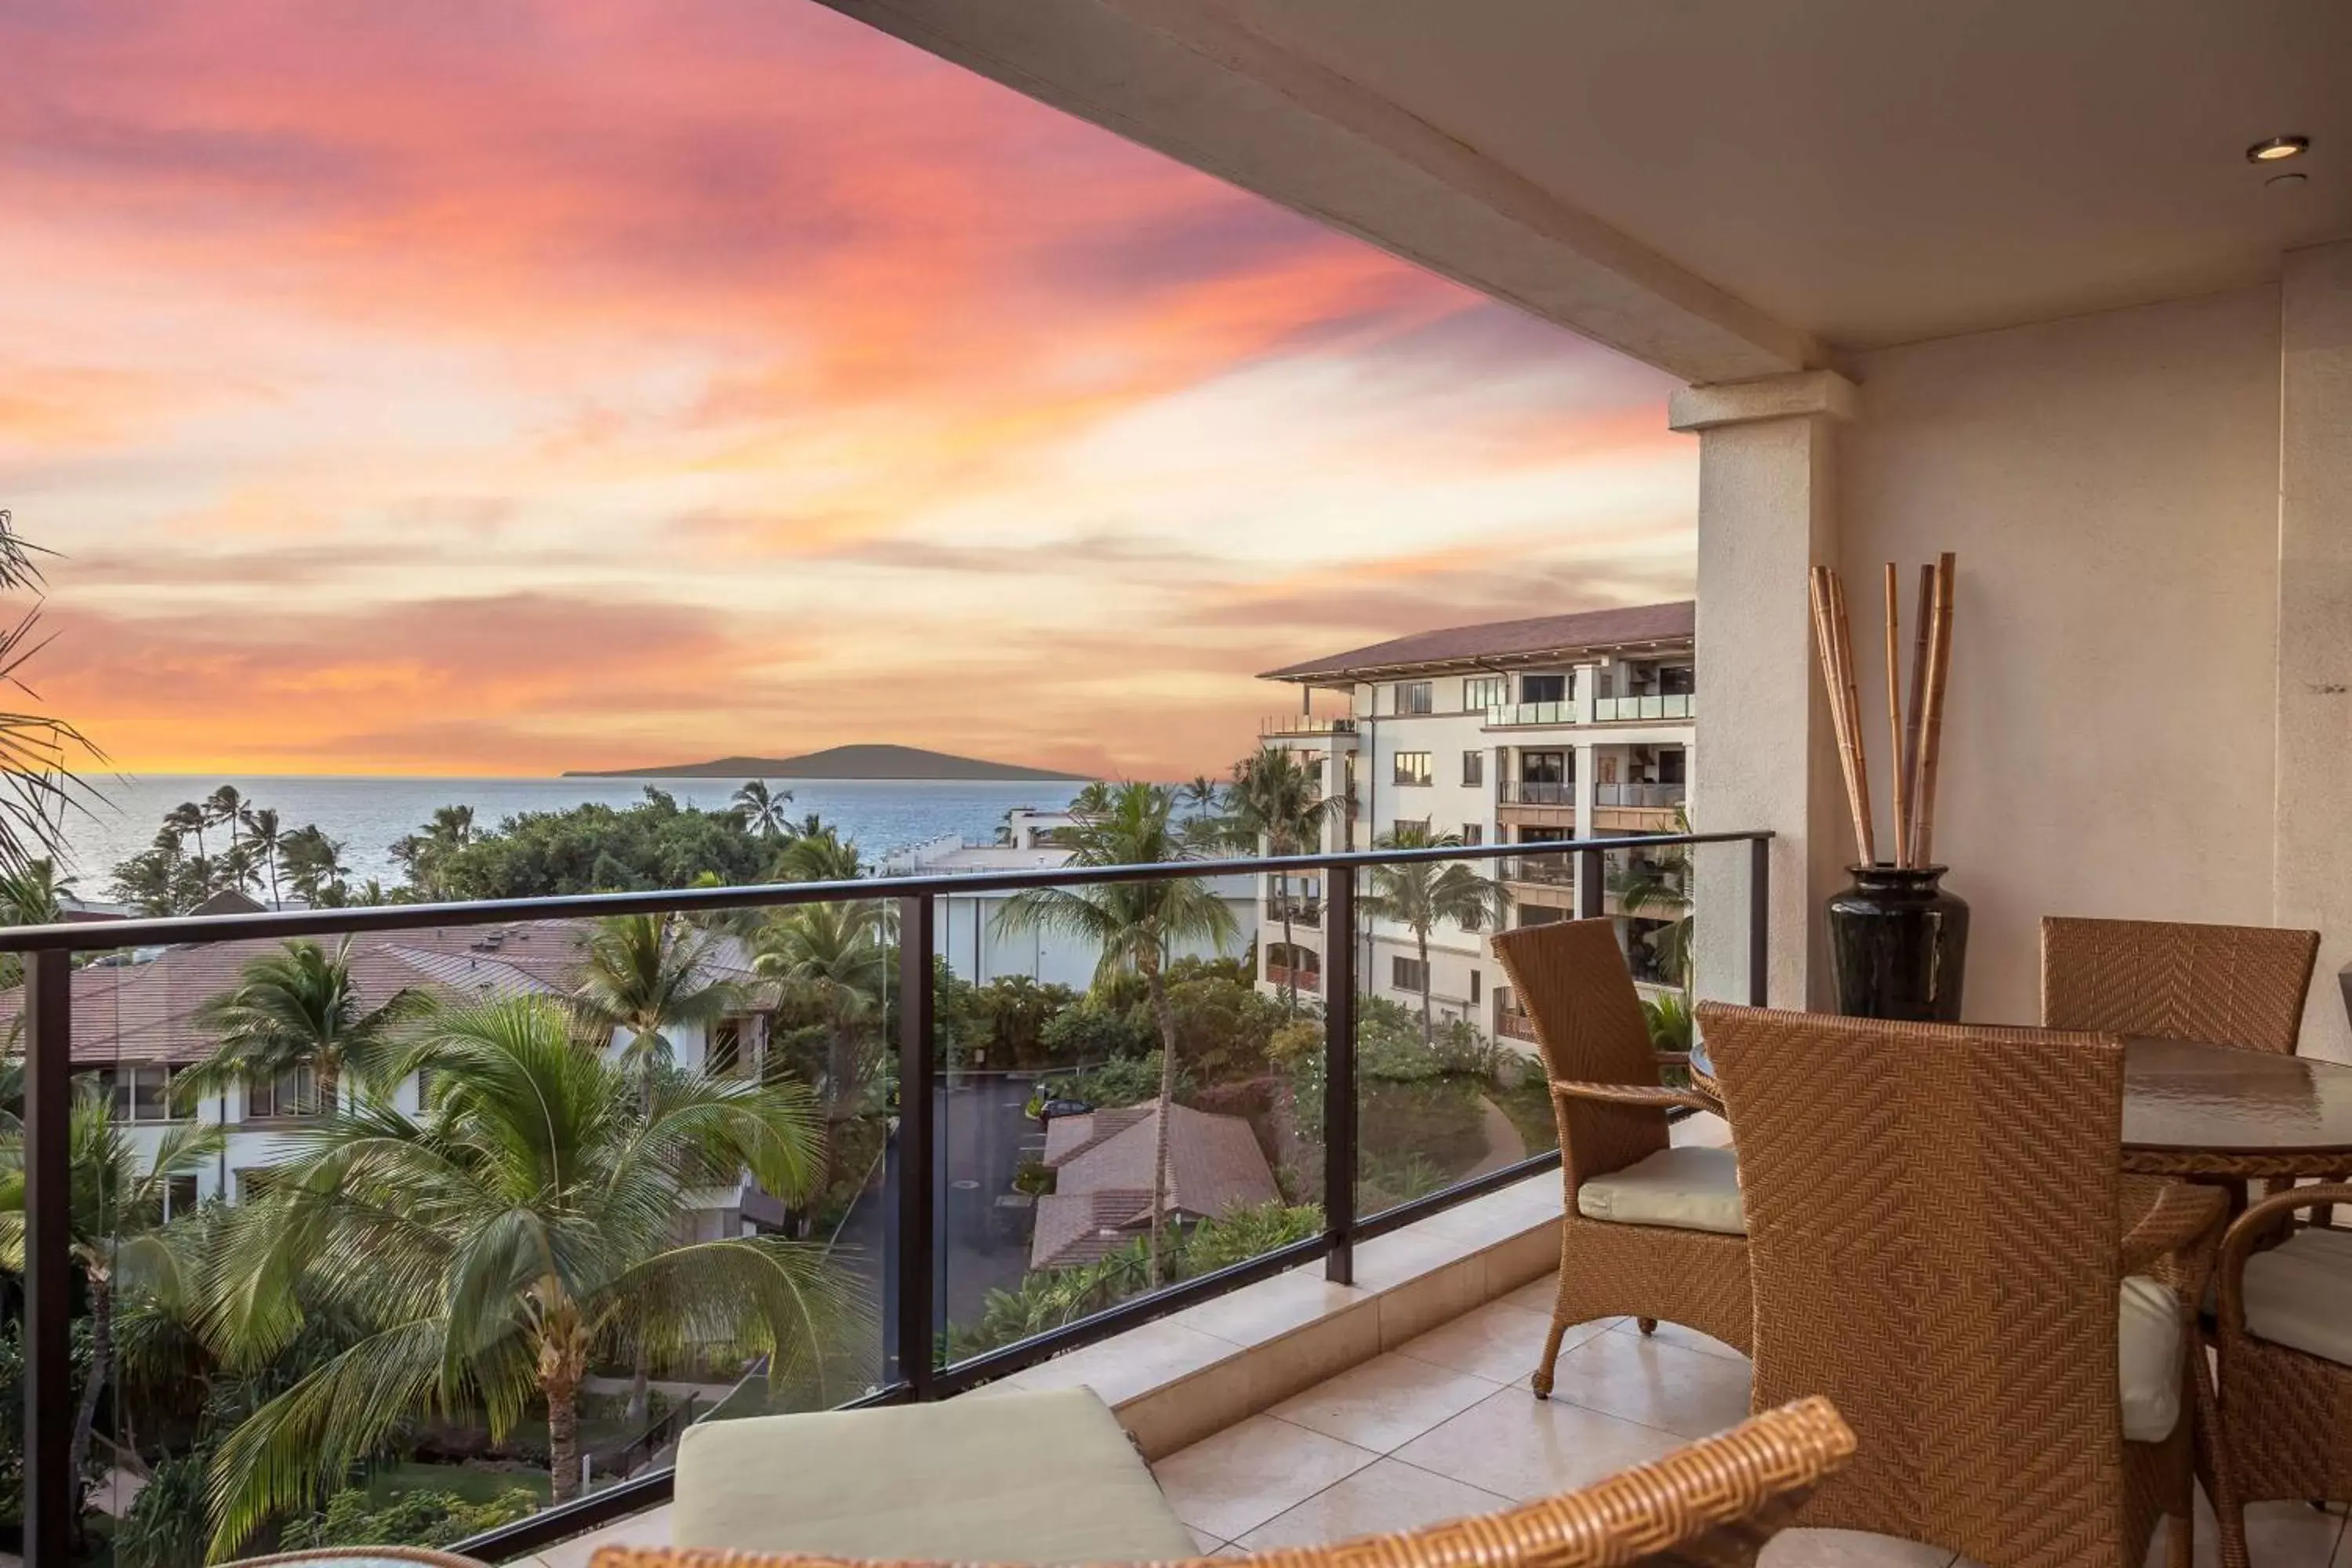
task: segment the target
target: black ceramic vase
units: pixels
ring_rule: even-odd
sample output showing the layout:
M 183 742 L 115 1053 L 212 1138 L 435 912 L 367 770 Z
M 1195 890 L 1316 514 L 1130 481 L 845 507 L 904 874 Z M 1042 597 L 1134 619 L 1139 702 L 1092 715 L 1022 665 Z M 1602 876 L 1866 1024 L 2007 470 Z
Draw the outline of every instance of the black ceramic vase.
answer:
M 1939 886 L 1947 867 L 1904 868 L 1883 865 L 1849 867 L 1854 884 L 1831 899 L 1827 906 L 1830 958 L 1838 1013 L 1845 1016 L 1914 1021 L 1955 1022 L 1960 1018 L 1969 911 L 1967 902 Z

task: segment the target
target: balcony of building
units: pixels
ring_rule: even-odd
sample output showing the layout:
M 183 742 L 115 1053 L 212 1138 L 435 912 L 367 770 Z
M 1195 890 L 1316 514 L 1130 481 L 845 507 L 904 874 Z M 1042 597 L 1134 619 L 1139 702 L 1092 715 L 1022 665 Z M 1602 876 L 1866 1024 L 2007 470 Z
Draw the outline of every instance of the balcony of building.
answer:
M 1576 724 L 1581 716 L 1580 705 L 1571 700 L 1497 704 L 1486 710 L 1485 726 L 1489 729 L 1518 729 Z
M 1626 723 L 1694 719 L 1695 715 L 1695 694 L 1686 691 L 1676 693 L 1659 693 L 1595 698 L 1593 717 L 1596 723 Z
M 1507 835 L 1530 828 L 1572 833 L 1577 826 L 1577 787 L 1572 780 L 1504 778 L 1496 785 L 1496 805 L 1497 819 Z
M 1358 723 L 1354 717 L 1288 714 L 1265 717 L 1260 721 L 1258 731 L 1262 739 L 1269 740 L 1352 738 L 1358 733 Z

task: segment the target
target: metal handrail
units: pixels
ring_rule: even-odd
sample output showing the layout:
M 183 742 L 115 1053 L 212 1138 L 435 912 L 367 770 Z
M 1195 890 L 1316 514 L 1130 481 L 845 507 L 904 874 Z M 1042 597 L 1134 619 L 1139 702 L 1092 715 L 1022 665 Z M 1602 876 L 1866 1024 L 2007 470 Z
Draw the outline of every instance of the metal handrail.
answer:
M 863 1404 L 923 1401 L 951 1395 L 1318 1258 L 1333 1282 L 1351 1283 L 1354 1244 L 1558 1164 L 1557 1150 L 1360 1220 L 1353 1210 L 1360 1163 L 1355 1043 L 1358 871 L 1378 866 L 1577 855 L 1580 912 L 1598 916 L 1605 852 L 1743 842 L 1750 849 L 1748 970 L 1752 1000 L 1763 1001 L 1771 833 L 1755 830 L 1329 853 L 509 900 L 167 918 L 0 929 L 0 951 L 26 953 L 24 1016 L 25 1331 L 25 1556 L 31 1568 L 64 1568 L 70 1559 L 76 1487 L 65 1463 L 80 1393 L 69 1354 L 74 1290 L 69 1140 L 74 952 L 651 913 L 692 913 L 857 900 L 892 901 L 899 934 L 898 1117 L 889 1137 L 892 1303 L 884 1314 L 887 1384 Z M 940 898 L 988 891 L 1298 871 L 1323 872 L 1325 1229 L 1316 1237 L 949 1367 L 939 1364 L 940 1322 L 933 1252 L 940 1233 L 934 968 Z M 524 1554 L 670 1498 L 673 1472 L 664 1468 L 478 1537 L 501 1558 Z

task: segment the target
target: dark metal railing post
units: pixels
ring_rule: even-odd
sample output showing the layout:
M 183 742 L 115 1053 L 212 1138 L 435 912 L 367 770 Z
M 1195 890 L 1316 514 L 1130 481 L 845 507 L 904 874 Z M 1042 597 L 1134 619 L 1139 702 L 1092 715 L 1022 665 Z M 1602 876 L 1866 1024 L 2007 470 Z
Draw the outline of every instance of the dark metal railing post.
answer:
M 63 950 L 27 955 L 24 1152 L 26 1171 L 26 1334 L 24 1347 L 24 1555 L 31 1568 L 66 1568 L 74 1532 L 78 1486 L 69 1468 L 73 1425 L 80 1394 L 72 1375 L 69 1327 L 73 1288 L 70 1230 L 71 959 Z
M 1576 902 L 1579 919 L 1597 919 L 1604 913 L 1604 879 L 1605 872 L 1603 852 L 1596 847 L 1577 851 Z
M 1331 1249 L 1326 1259 L 1327 1279 L 1337 1284 L 1352 1284 L 1352 1247 L 1356 1225 L 1356 1191 L 1360 1161 L 1355 1042 L 1357 983 L 1356 874 L 1353 866 L 1341 866 L 1328 872 L 1325 900 L 1325 1133 L 1324 1209 Z
M 889 1326 L 898 1376 L 914 1401 L 930 1399 L 936 1363 L 935 1327 L 936 1134 L 934 947 L 936 906 L 929 895 L 899 899 L 899 1109 L 898 1179 L 891 1197 L 896 1205 L 895 1320 Z
M 1771 841 L 1764 837 L 1750 841 L 1750 864 L 1748 955 L 1748 1005 L 1760 1007 L 1769 1005 L 1768 982 L 1770 863 Z

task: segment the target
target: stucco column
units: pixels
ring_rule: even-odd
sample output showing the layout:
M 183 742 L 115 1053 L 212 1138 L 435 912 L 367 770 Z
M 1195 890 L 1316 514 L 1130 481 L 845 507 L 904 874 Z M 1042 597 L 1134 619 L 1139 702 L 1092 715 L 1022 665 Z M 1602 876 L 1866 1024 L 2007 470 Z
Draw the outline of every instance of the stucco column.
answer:
M 2279 925 L 2317 929 L 2322 934 L 2319 963 L 2304 1024 L 2302 1051 L 2352 1062 L 2352 1028 L 2337 974 L 2352 959 L 2352 242 L 2290 251 L 2284 258 L 2282 292 L 2283 363 L 2276 731 L 2276 805 L 2273 831 L 2273 919 Z
M 1687 387 L 1670 400 L 1669 425 L 1701 437 L 1695 707 L 1706 764 L 1693 770 L 1689 796 L 1692 825 L 1699 832 L 1765 827 L 1773 831 L 1767 994 L 1774 1006 L 1800 1007 L 1826 1001 L 1827 978 L 1815 911 L 1839 884 L 1851 849 L 1841 836 L 1841 786 L 1827 702 L 1819 689 L 1809 605 L 1808 568 L 1836 559 L 1837 521 L 1832 490 L 1835 426 L 1856 413 L 1854 385 L 1831 371 L 1814 371 L 1761 380 Z M 1696 855 L 1696 984 L 1699 995 L 1742 1001 L 1748 995 L 1748 858 L 1738 852 L 1705 847 Z
M 1597 768 L 1594 744 L 1587 742 L 1575 745 L 1571 754 L 1572 779 L 1571 796 L 1574 816 L 1571 835 L 1580 838 L 1590 838 L 1596 836 L 1596 784 Z

